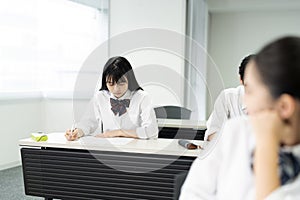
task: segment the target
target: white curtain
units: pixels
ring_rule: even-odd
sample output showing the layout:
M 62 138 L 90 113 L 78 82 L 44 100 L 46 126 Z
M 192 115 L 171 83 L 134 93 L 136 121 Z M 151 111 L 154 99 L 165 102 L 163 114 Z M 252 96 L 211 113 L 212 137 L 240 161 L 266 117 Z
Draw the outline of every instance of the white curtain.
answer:
M 205 0 L 187 0 L 186 34 L 187 36 L 186 43 L 186 54 L 185 71 L 185 75 L 187 82 L 185 86 L 185 103 L 186 107 L 191 108 L 192 112 L 191 118 L 195 120 L 206 120 L 206 61 L 207 57 L 206 53 L 207 45 L 207 34 L 208 12 L 207 5 Z
M 7 93 L 20 93 L 20 95 L 33 91 L 40 92 L 44 95 L 50 94 L 55 96 L 59 96 L 67 93 L 72 94 L 72 92 L 77 74 L 82 64 L 89 54 L 99 45 L 104 41 L 108 39 L 108 0 L 100 0 L 96 8 L 67 0 L 10 0 L 10 1 L 0 1 L 0 95 Z M 87 3 L 91 1 L 84 1 Z

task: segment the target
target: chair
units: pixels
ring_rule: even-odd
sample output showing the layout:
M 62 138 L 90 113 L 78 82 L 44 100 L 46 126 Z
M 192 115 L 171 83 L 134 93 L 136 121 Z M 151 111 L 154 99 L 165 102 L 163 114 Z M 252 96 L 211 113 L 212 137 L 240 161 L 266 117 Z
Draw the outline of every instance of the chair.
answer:
M 154 108 L 155 113 L 157 118 L 178 119 L 190 119 L 191 114 L 191 110 L 188 109 L 183 107 L 175 106 L 160 106 L 162 107 L 158 107 Z
M 170 127 L 162 125 L 161 127 L 159 124 L 159 129 L 158 138 L 178 139 L 203 140 L 204 136 L 205 130 L 197 130 L 193 128 L 188 128 L 174 127 Z M 155 113 L 157 118 L 170 119 L 180 119 L 189 120 L 191 115 L 191 110 L 182 107 L 176 106 L 160 106 L 162 107 L 158 107 L 154 108 Z

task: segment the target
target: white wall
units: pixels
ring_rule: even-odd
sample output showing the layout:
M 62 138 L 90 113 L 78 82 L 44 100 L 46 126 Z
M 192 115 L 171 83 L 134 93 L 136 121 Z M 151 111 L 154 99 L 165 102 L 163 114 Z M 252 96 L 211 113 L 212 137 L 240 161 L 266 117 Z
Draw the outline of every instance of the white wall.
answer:
M 20 139 L 29 137 L 31 132 L 34 132 L 42 130 L 42 117 L 43 119 L 42 110 L 42 106 L 41 101 L 37 99 L 38 100 L 0 100 L 0 133 L 1 137 L 0 144 L 0 170 L 9 167 L 15 166 L 20 164 L 20 154 L 18 146 L 18 140 Z
M 47 133 L 52 132 L 60 132 L 70 128 L 70 130 L 73 122 L 73 105 L 72 100 L 60 100 L 46 99 L 48 100 L 43 100 L 42 104 L 43 116 L 43 131 Z
M 180 56 L 172 54 L 169 50 L 178 49 L 184 56 L 184 38 L 180 38 L 175 42 L 171 42 L 175 35 L 185 35 L 185 8 L 186 10 L 185 0 L 110 0 L 110 35 L 113 41 L 116 36 L 124 35 L 125 32 L 146 28 L 152 28 L 175 31 L 166 37 L 162 34 L 155 38 L 151 38 L 151 32 L 148 38 L 142 38 L 142 34 L 138 33 L 135 38 L 131 38 L 129 43 L 117 43 L 117 47 L 111 44 L 111 55 L 123 54 L 131 63 L 136 73 L 137 78 L 147 92 L 151 94 L 155 105 L 163 105 L 168 104 L 179 105 L 183 105 L 183 93 L 184 61 Z M 154 44 L 164 37 L 163 42 L 158 42 L 158 45 L 169 39 L 171 49 L 150 49 L 145 45 L 138 49 L 133 49 L 140 45 L 134 46 L 134 44 L 139 42 L 143 45 L 148 40 L 153 40 L 148 43 L 155 46 Z M 162 79 L 169 80 L 167 83 L 162 80 L 155 80 L 159 75 Z M 174 74 L 178 77 L 175 80 L 171 79 L 170 74 Z M 166 70 L 159 70 L 158 64 L 164 66 Z M 145 70 L 148 66 L 153 66 L 153 70 Z M 121 45 L 125 45 L 123 53 L 120 49 Z M 168 85 L 168 82 L 174 86 Z M 181 76 L 182 80 L 179 79 Z
M 284 11 L 276 10 L 237 12 L 211 13 L 210 16 L 209 47 L 209 54 L 215 62 L 219 69 L 223 78 L 225 87 L 234 87 L 239 84 L 238 75 L 238 67 L 243 57 L 249 54 L 254 53 L 260 49 L 266 43 L 278 37 L 291 34 L 300 36 L 300 28 L 299 24 L 300 14 L 300 9 L 298 10 L 288 10 Z M 213 87 L 216 76 L 212 68 L 208 68 L 208 72 L 207 76 L 209 84 L 212 86 L 214 99 L 222 88 Z M 209 105 L 209 109 L 211 111 L 212 105 Z
M 37 98 L 35 99 L 3 100 L 0 100 L 0 120 L 1 124 L 0 129 L 1 140 L 0 141 L 0 170 L 11 167 L 16 166 L 20 164 L 20 153 L 18 145 L 18 140 L 30 137 L 30 133 L 33 132 L 42 131 L 46 133 L 55 132 L 62 132 L 71 127 L 73 122 L 73 101 L 70 99 L 45 99 Z M 88 100 L 78 100 L 75 104 L 77 112 L 82 112 L 77 114 L 78 116 L 82 114 L 84 107 L 88 102 Z
M 185 29 L 185 0 L 110 0 L 110 35 L 113 36 L 124 32 L 133 30 L 141 28 L 155 28 L 168 29 L 176 31 L 183 33 Z
M 78 121 L 82 115 L 85 110 L 86 105 L 88 104 L 89 100 L 85 99 L 79 100 L 74 101 L 70 99 L 46 99 L 42 101 L 43 119 L 43 131 L 47 133 L 64 131 L 67 129 L 71 129 L 72 124 L 78 122 Z M 75 109 L 75 113 L 74 115 L 74 111 Z

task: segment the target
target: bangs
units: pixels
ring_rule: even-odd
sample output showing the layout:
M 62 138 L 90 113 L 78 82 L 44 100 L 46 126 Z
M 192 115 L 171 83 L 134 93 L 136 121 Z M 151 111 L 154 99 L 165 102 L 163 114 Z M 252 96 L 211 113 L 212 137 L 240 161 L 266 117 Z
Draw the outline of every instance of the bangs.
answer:
M 106 82 L 117 83 L 123 82 L 127 82 L 126 77 L 124 72 L 120 70 L 118 70 L 118 66 L 114 65 L 114 66 L 111 70 L 107 71 L 106 78 Z
M 107 83 L 113 84 L 120 83 L 124 83 L 124 82 L 128 83 L 128 89 L 132 91 L 142 89 L 137 82 L 132 68 L 130 64 L 126 58 L 120 56 L 116 56 L 109 59 L 105 65 L 103 70 L 102 77 L 102 85 L 100 90 L 108 90 L 107 85 Z
M 125 76 L 126 75 L 124 75 L 119 78 L 119 76 L 115 76 L 111 75 L 109 76 L 107 76 L 106 82 L 115 83 L 122 83 L 127 82 L 127 80 Z

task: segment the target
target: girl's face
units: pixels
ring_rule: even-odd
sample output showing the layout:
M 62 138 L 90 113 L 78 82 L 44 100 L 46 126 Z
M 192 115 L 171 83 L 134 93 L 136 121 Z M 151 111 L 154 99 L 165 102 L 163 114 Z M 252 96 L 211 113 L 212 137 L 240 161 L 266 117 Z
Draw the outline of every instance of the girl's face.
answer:
M 244 101 L 247 107 L 247 111 L 249 115 L 268 109 L 274 109 L 275 104 L 275 100 L 272 97 L 269 90 L 265 84 L 261 81 L 261 78 L 257 71 L 255 62 L 254 61 L 250 61 L 247 66 L 245 73 L 245 77 L 244 81 L 245 91 Z
M 112 78 L 110 77 L 109 76 L 106 80 L 106 84 L 109 91 L 111 93 L 117 98 L 119 98 L 123 96 L 126 92 L 128 89 L 128 81 L 126 77 L 124 75 L 117 83 L 112 81 Z

